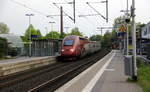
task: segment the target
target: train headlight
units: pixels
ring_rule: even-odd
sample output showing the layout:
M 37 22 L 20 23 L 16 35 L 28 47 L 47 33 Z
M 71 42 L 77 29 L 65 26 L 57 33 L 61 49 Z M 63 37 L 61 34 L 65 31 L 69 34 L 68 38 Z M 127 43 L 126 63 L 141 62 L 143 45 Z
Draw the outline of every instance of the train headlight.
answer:
M 75 51 L 73 50 L 75 49 L 70 49 L 71 52 Z
M 64 50 L 65 49 L 60 50 L 63 52 Z

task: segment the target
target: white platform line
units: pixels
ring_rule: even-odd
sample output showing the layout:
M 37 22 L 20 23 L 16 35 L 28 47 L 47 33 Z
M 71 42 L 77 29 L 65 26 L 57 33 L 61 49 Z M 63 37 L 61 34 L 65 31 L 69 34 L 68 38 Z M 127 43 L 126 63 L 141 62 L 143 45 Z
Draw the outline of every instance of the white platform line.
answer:
M 98 64 L 96 62 L 95 64 L 91 66 L 91 67 L 87 69 L 76 77 L 74 78 L 70 81 L 61 87 L 54 91 L 57 92 L 65 92 L 65 90 L 66 90 L 72 85 L 80 79 L 86 74 L 94 67 Z M 112 53 L 114 52 L 112 51 L 100 60 L 97 62 L 101 62 L 102 61 L 108 56 Z
M 91 92 L 96 83 L 100 78 L 107 67 L 115 55 L 116 53 L 114 50 L 114 53 L 109 60 L 105 63 L 101 69 L 94 77 L 85 87 L 82 91 L 83 92 Z

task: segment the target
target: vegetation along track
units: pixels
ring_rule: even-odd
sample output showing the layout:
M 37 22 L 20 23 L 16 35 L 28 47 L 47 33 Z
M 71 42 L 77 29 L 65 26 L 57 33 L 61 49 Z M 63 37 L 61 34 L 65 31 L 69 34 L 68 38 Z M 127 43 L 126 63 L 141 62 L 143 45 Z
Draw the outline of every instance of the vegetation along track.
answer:
M 109 52 L 105 50 L 102 51 L 98 53 L 94 54 L 94 58 L 93 55 L 77 61 L 78 62 L 66 62 L 64 63 L 58 62 L 54 64 L 48 66 L 40 70 L 38 69 L 40 71 L 35 71 L 31 73 L 26 74 L 22 75 L 24 76 L 16 77 L 12 80 L 6 81 L 6 79 L 3 83 L 2 79 L 0 83 L 1 88 L 0 91 L 3 92 L 24 92 L 31 91 L 29 92 L 36 91 L 49 91 L 47 92 L 53 91 L 71 79 L 87 68 L 91 65 L 93 64 Z

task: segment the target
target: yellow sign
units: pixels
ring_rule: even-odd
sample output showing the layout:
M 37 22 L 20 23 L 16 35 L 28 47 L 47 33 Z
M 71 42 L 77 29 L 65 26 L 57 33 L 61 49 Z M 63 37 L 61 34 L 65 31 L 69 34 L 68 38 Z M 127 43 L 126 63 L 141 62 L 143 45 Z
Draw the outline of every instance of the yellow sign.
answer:
M 123 25 L 121 25 L 121 27 L 119 29 L 120 32 L 125 32 L 126 31 L 126 27 Z

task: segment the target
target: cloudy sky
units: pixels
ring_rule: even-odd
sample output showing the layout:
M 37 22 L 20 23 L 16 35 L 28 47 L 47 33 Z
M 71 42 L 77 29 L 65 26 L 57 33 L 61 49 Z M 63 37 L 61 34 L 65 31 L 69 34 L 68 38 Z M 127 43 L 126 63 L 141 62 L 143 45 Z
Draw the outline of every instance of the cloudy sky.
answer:
M 54 7 L 53 3 L 61 3 L 72 2 L 72 0 L 0 0 L 0 22 L 5 22 L 3 23 L 7 24 L 10 29 L 10 33 L 12 33 L 18 35 L 23 35 L 29 24 L 29 18 L 24 14 L 33 13 L 34 15 L 31 19 L 31 23 L 33 24 L 36 29 L 40 29 L 42 34 L 45 35 L 46 33 L 51 31 L 51 29 L 58 31 L 60 30 L 60 20 L 59 16 L 51 18 L 51 17 L 48 18 L 45 16 L 50 15 L 59 15 L 60 13 L 59 9 L 55 6 Z M 88 2 L 101 2 L 101 0 L 76 0 L 76 23 L 74 24 L 72 20 L 65 16 L 64 19 L 64 25 L 65 29 L 64 30 L 65 32 L 69 32 L 71 28 L 75 27 L 79 27 L 80 31 L 84 33 L 85 35 L 89 36 L 95 34 L 100 34 L 100 32 L 96 30 L 98 28 L 96 27 L 101 27 L 112 26 L 114 19 L 119 16 L 125 14 L 120 12 L 120 10 L 125 10 L 126 8 L 126 0 L 108 0 L 109 4 L 109 20 L 108 24 L 102 17 L 98 16 L 82 17 L 77 17 L 80 15 L 93 14 L 97 14 L 85 3 Z M 135 0 L 136 2 L 136 22 L 139 22 L 146 23 L 150 21 L 150 0 Z M 93 4 L 91 5 L 104 16 L 105 16 L 106 11 L 105 13 L 106 8 L 104 3 L 96 3 L 98 4 Z M 64 4 L 58 4 L 58 6 L 63 6 L 64 11 L 68 14 L 68 15 L 73 16 L 72 5 Z M 49 24 L 50 21 L 56 23 L 54 24 Z M 129 6 L 131 6 L 131 0 L 129 0 Z M 67 31 L 66 27 L 71 27 Z

